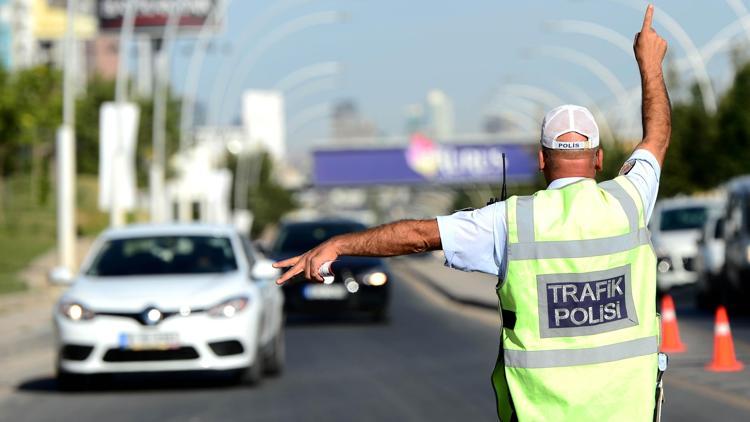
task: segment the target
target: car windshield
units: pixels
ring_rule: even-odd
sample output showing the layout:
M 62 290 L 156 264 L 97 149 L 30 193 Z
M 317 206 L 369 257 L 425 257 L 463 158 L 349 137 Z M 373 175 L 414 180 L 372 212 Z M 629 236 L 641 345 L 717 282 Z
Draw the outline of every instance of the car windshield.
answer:
M 288 225 L 282 228 L 272 250 L 278 254 L 296 254 L 304 252 L 315 247 L 321 243 L 334 236 L 342 234 L 364 230 L 366 227 L 362 224 L 351 222 L 339 222 L 335 223 L 301 223 Z
M 697 229 L 703 227 L 707 217 L 707 208 L 697 206 L 691 207 L 663 210 L 661 214 L 660 231 L 671 231 Z
M 237 265 L 230 240 L 225 237 L 201 236 L 160 236 L 156 237 L 144 237 L 109 240 L 104 244 L 86 273 L 87 275 L 104 277 L 111 276 L 224 273 L 237 270 Z

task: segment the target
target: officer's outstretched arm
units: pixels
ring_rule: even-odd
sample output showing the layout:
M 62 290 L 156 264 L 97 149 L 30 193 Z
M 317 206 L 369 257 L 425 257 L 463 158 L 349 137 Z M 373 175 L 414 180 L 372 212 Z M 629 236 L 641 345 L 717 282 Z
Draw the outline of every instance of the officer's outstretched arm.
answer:
M 345 255 L 356 256 L 397 256 L 440 249 L 442 247 L 438 225 L 436 219 L 428 220 L 404 220 L 383 225 L 360 232 L 346 234 L 334 237 L 302 255 L 278 262 L 273 265 L 277 268 L 285 268 L 290 267 L 276 282 L 282 284 L 292 277 L 304 272 L 305 278 L 324 281 L 318 271 L 322 264 L 329 261 L 333 261 L 339 256 Z
M 634 50 L 640 73 L 642 85 L 642 109 L 643 141 L 636 147 L 650 151 L 662 166 L 669 143 L 671 132 L 671 107 L 663 76 L 662 63 L 667 50 L 667 42 L 657 34 L 652 25 L 654 9 L 653 5 L 649 5 L 645 15 L 641 31 L 635 35 Z

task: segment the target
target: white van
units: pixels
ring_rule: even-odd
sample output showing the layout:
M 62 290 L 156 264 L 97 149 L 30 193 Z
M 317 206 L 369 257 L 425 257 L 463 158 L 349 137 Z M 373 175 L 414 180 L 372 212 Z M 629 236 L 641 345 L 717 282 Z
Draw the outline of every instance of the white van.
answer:
M 660 291 L 666 291 L 675 286 L 692 284 L 697 281 L 696 260 L 698 252 L 698 241 L 705 224 L 709 217 L 720 214 L 722 210 L 722 202 L 715 199 L 684 197 L 678 197 L 657 202 L 649 227 L 652 233 L 652 240 L 657 256 L 657 286 Z

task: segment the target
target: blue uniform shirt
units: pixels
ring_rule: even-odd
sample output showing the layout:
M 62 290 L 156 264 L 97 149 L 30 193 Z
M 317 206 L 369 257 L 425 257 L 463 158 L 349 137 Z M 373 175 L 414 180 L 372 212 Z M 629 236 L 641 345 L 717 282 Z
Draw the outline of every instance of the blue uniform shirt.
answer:
M 505 273 L 507 228 L 505 202 L 498 202 L 483 208 L 471 211 L 462 211 L 446 216 L 437 217 L 442 246 L 446 259 L 445 266 L 465 271 L 476 271 L 503 277 Z M 655 157 L 647 150 L 637 149 L 626 162 L 623 169 L 627 174 L 625 175 L 636 187 L 647 209 L 647 220 L 651 215 L 657 195 L 660 173 L 660 167 Z M 582 179 L 580 176 L 553 180 L 546 189 L 557 189 Z

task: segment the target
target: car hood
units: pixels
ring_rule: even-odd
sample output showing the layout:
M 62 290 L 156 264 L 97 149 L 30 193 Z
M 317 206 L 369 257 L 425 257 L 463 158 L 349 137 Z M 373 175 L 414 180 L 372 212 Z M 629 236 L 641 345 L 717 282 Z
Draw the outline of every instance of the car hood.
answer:
M 71 300 L 79 302 L 95 311 L 138 312 L 150 305 L 165 310 L 176 310 L 184 306 L 194 308 L 203 308 L 212 306 L 226 299 L 247 292 L 249 284 L 238 272 L 223 274 L 177 275 L 106 277 L 84 277 L 78 280 L 64 296 L 63 300 Z
M 693 255 L 697 253 L 697 242 L 700 236 L 700 231 L 696 230 L 680 230 L 676 231 L 660 232 L 652 237 L 654 247 L 658 255 L 667 254 Z

